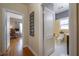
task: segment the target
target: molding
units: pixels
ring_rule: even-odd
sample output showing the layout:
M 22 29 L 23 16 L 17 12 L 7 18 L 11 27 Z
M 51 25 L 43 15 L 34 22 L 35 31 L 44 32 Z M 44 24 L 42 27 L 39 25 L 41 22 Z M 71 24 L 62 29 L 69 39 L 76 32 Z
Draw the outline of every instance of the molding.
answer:
M 28 46 L 28 47 L 35 56 L 39 56 L 38 55 L 32 48 Z
M 23 45 L 23 48 L 28 47 L 28 45 Z

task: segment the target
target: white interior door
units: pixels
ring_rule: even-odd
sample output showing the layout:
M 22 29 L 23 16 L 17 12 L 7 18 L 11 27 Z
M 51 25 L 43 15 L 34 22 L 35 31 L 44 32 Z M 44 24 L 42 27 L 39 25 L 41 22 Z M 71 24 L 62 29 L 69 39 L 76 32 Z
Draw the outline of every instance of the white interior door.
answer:
M 55 14 L 54 12 L 45 7 L 44 8 L 44 55 L 51 55 L 49 54 L 53 53 L 55 48 L 54 49 L 55 46 L 54 45 L 55 41 L 53 36 L 54 32 L 54 26 Z

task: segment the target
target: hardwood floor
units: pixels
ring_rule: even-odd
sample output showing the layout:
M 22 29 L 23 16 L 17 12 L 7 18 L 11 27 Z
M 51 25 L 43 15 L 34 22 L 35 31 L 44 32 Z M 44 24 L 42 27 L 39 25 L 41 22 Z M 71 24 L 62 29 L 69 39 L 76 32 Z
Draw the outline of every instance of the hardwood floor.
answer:
M 28 49 L 30 48 L 25 47 L 27 48 L 23 48 L 23 56 L 34 56 L 34 54 Z
M 10 42 L 10 47 L 7 52 L 7 53 L 4 54 L 4 56 L 34 56 L 33 53 L 28 49 L 30 48 L 25 47 L 27 48 L 23 48 L 22 38 L 21 40 L 21 38 L 17 38 L 15 39 L 11 39 Z

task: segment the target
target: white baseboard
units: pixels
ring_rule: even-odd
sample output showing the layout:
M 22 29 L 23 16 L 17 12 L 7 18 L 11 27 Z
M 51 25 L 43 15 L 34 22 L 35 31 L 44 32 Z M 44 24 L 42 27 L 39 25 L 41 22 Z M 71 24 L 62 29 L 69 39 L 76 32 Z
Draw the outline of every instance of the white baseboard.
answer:
M 32 52 L 35 56 L 38 56 L 36 52 L 30 47 L 28 45 L 28 47 Z
M 23 45 L 23 48 L 28 47 L 28 45 Z

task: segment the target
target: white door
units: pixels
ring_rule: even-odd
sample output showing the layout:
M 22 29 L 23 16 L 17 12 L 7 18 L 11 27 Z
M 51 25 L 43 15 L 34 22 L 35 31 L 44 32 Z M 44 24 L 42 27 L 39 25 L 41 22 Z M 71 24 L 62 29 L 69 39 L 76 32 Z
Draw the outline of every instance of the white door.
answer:
M 44 8 L 44 53 L 45 57 L 47 55 L 49 55 L 54 52 L 55 46 L 54 44 L 55 42 L 53 35 L 54 33 L 54 26 L 55 14 L 54 12 L 45 7 Z

